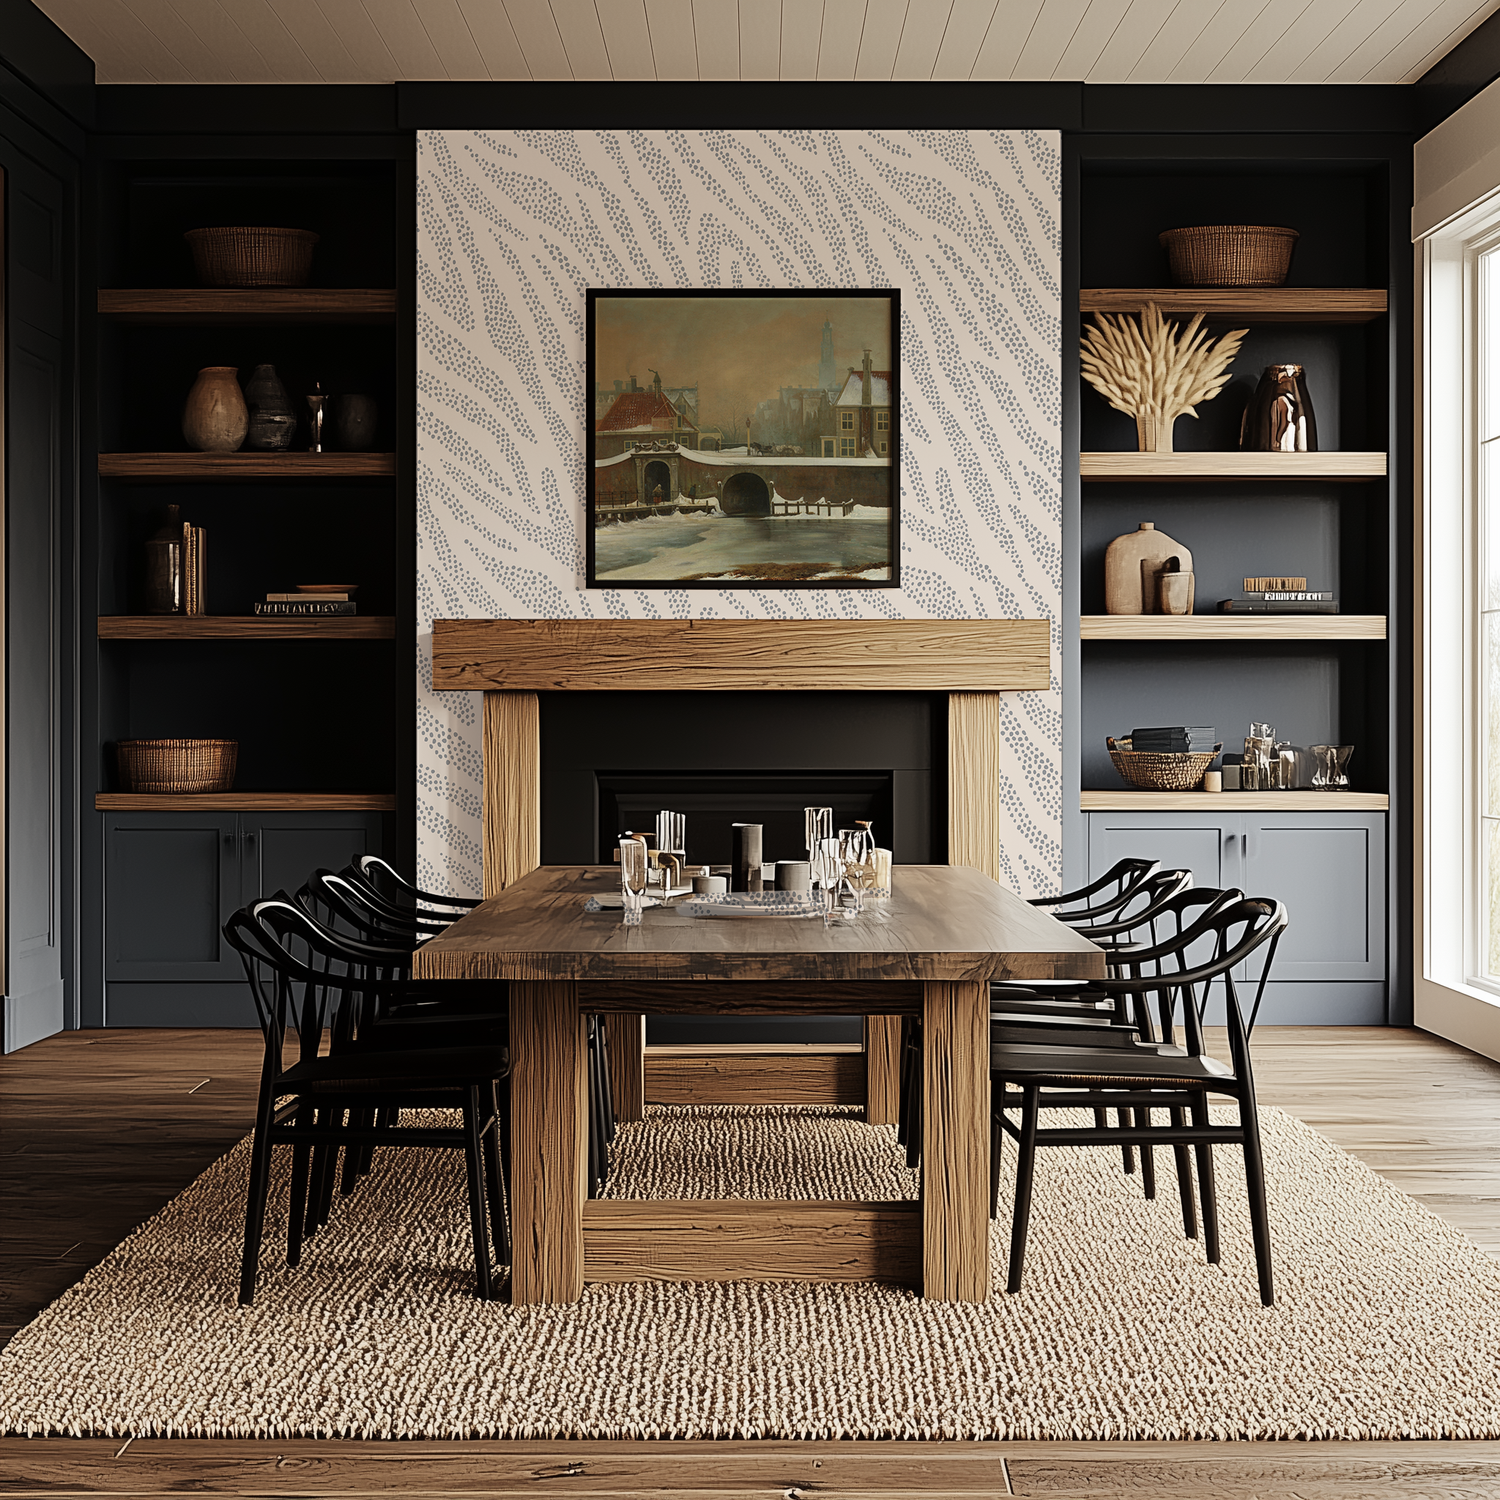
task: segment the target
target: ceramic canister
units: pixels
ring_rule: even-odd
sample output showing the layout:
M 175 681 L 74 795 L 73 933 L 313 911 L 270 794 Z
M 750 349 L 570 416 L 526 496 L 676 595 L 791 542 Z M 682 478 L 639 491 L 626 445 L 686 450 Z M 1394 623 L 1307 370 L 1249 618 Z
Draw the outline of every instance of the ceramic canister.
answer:
M 809 861 L 777 861 L 775 867 L 775 889 L 783 891 L 806 891 L 811 889 L 811 869 Z
M 695 894 L 724 894 L 727 890 L 727 877 L 720 875 L 700 875 L 692 878 L 692 888 Z
M 1130 614 L 1157 613 L 1157 607 L 1154 588 L 1147 598 L 1143 589 L 1143 577 L 1154 578 L 1168 558 L 1177 558 L 1179 572 L 1191 574 L 1193 567 L 1192 552 L 1156 528 L 1153 522 L 1141 522 L 1136 531 L 1117 536 L 1106 549 L 1104 591 L 1106 612 L 1110 614 Z
M 249 423 L 247 406 L 239 385 L 236 367 L 207 367 L 200 370 L 186 400 L 182 420 L 183 437 L 191 449 L 206 452 L 235 452 L 240 448 L 247 434 Z

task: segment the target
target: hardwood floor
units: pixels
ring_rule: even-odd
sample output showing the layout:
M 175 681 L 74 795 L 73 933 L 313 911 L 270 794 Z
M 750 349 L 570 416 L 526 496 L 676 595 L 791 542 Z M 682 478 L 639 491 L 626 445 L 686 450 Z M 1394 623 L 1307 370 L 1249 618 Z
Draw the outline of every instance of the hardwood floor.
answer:
M 393 1443 L 322 1441 L 119 1441 L 0 1439 L 0 1496 L 110 1495 L 479 1495 L 646 1496 L 745 1497 L 1006 1495 L 1124 1497 L 1335 1500 L 1500 1496 L 1500 1443 L 1190 1444 L 1154 1443 Z M 0 1060 L 0 1338 L 7 1338 L 246 1132 L 251 1117 L 261 1048 L 258 1034 L 220 1031 L 72 1032 Z M 1500 1247 L 1500 1066 L 1418 1031 L 1270 1027 L 1257 1034 L 1254 1047 L 1260 1098 L 1304 1119 L 1496 1254 Z

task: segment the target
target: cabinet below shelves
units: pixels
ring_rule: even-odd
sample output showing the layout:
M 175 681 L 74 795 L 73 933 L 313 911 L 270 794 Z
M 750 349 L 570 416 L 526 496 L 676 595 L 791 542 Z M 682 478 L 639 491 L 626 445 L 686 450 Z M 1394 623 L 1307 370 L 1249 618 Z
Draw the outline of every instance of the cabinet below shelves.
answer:
M 1367 481 L 1387 476 L 1387 456 L 1384 452 L 1340 451 L 1305 453 L 1284 453 L 1233 451 L 1170 453 L 1145 453 L 1120 450 L 1084 452 L 1079 455 L 1080 478 L 1085 481 L 1141 482 L 1238 481 L 1290 480 Z
M 1325 792 L 1311 791 L 1206 793 L 1202 791 L 1170 792 L 1130 790 L 1083 790 L 1080 794 L 1081 812 L 1173 811 L 1194 812 L 1232 811 L 1367 812 L 1389 810 L 1389 794 L 1373 792 Z
M 130 812 L 199 811 L 240 812 L 265 811 L 361 811 L 396 812 L 396 799 L 393 795 L 366 793 L 313 793 L 231 791 L 218 793 L 172 794 L 110 792 L 95 793 L 95 809 L 99 811 Z
M 1249 323 L 1363 323 L 1385 314 L 1389 308 L 1386 289 L 1297 287 L 1229 289 L 1176 287 L 1172 288 L 1085 288 L 1080 290 L 1080 311 L 1085 314 L 1093 312 L 1136 313 L 1148 302 L 1154 302 L 1164 314 L 1179 316 L 1203 313 L 1207 321 L 1230 321 Z
M 1204 613 L 1180 616 L 1107 614 L 1081 616 L 1080 635 L 1081 640 L 1144 641 L 1156 642 L 1198 640 L 1237 641 L 1320 640 L 1385 640 L 1387 632 L 1385 615 L 1235 614 Z
M 397 471 L 395 453 L 238 452 L 233 453 L 143 452 L 99 453 L 98 462 L 99 476 L 134 483 L 200 483 L 245 482 L 311 483 L 336 480 L 391 480 Z
M 394 616 L 320 616 L 148 615 L 142 616 L 112 615 L 98 617 L 98 638 L 104 639 L 393 639 L 395 632 Z

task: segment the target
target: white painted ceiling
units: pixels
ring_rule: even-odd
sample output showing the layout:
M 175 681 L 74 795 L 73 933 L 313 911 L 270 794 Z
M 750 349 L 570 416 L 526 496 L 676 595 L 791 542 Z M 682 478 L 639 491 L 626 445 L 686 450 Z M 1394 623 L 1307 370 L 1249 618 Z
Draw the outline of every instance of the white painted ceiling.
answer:
M 36 0 L 42 10 L 95 60 L 100 83 L 375 83 L 399 80 L 1084 80 L 1092 82 L 1412 82 L 1500 5 L 1500 0 Z M 662 124 L 671 119 L 669 96 L 663 96 Z

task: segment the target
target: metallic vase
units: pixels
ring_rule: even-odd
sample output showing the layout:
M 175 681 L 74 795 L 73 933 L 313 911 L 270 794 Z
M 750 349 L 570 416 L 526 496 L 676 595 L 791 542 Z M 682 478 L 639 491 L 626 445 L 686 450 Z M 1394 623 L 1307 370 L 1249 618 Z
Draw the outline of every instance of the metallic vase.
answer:
M 1316 421 L 1302 366 L 1291 364 L 1267 366 L 1242 418 L 1240 448 L 1248 451 L 1317 452 Z

